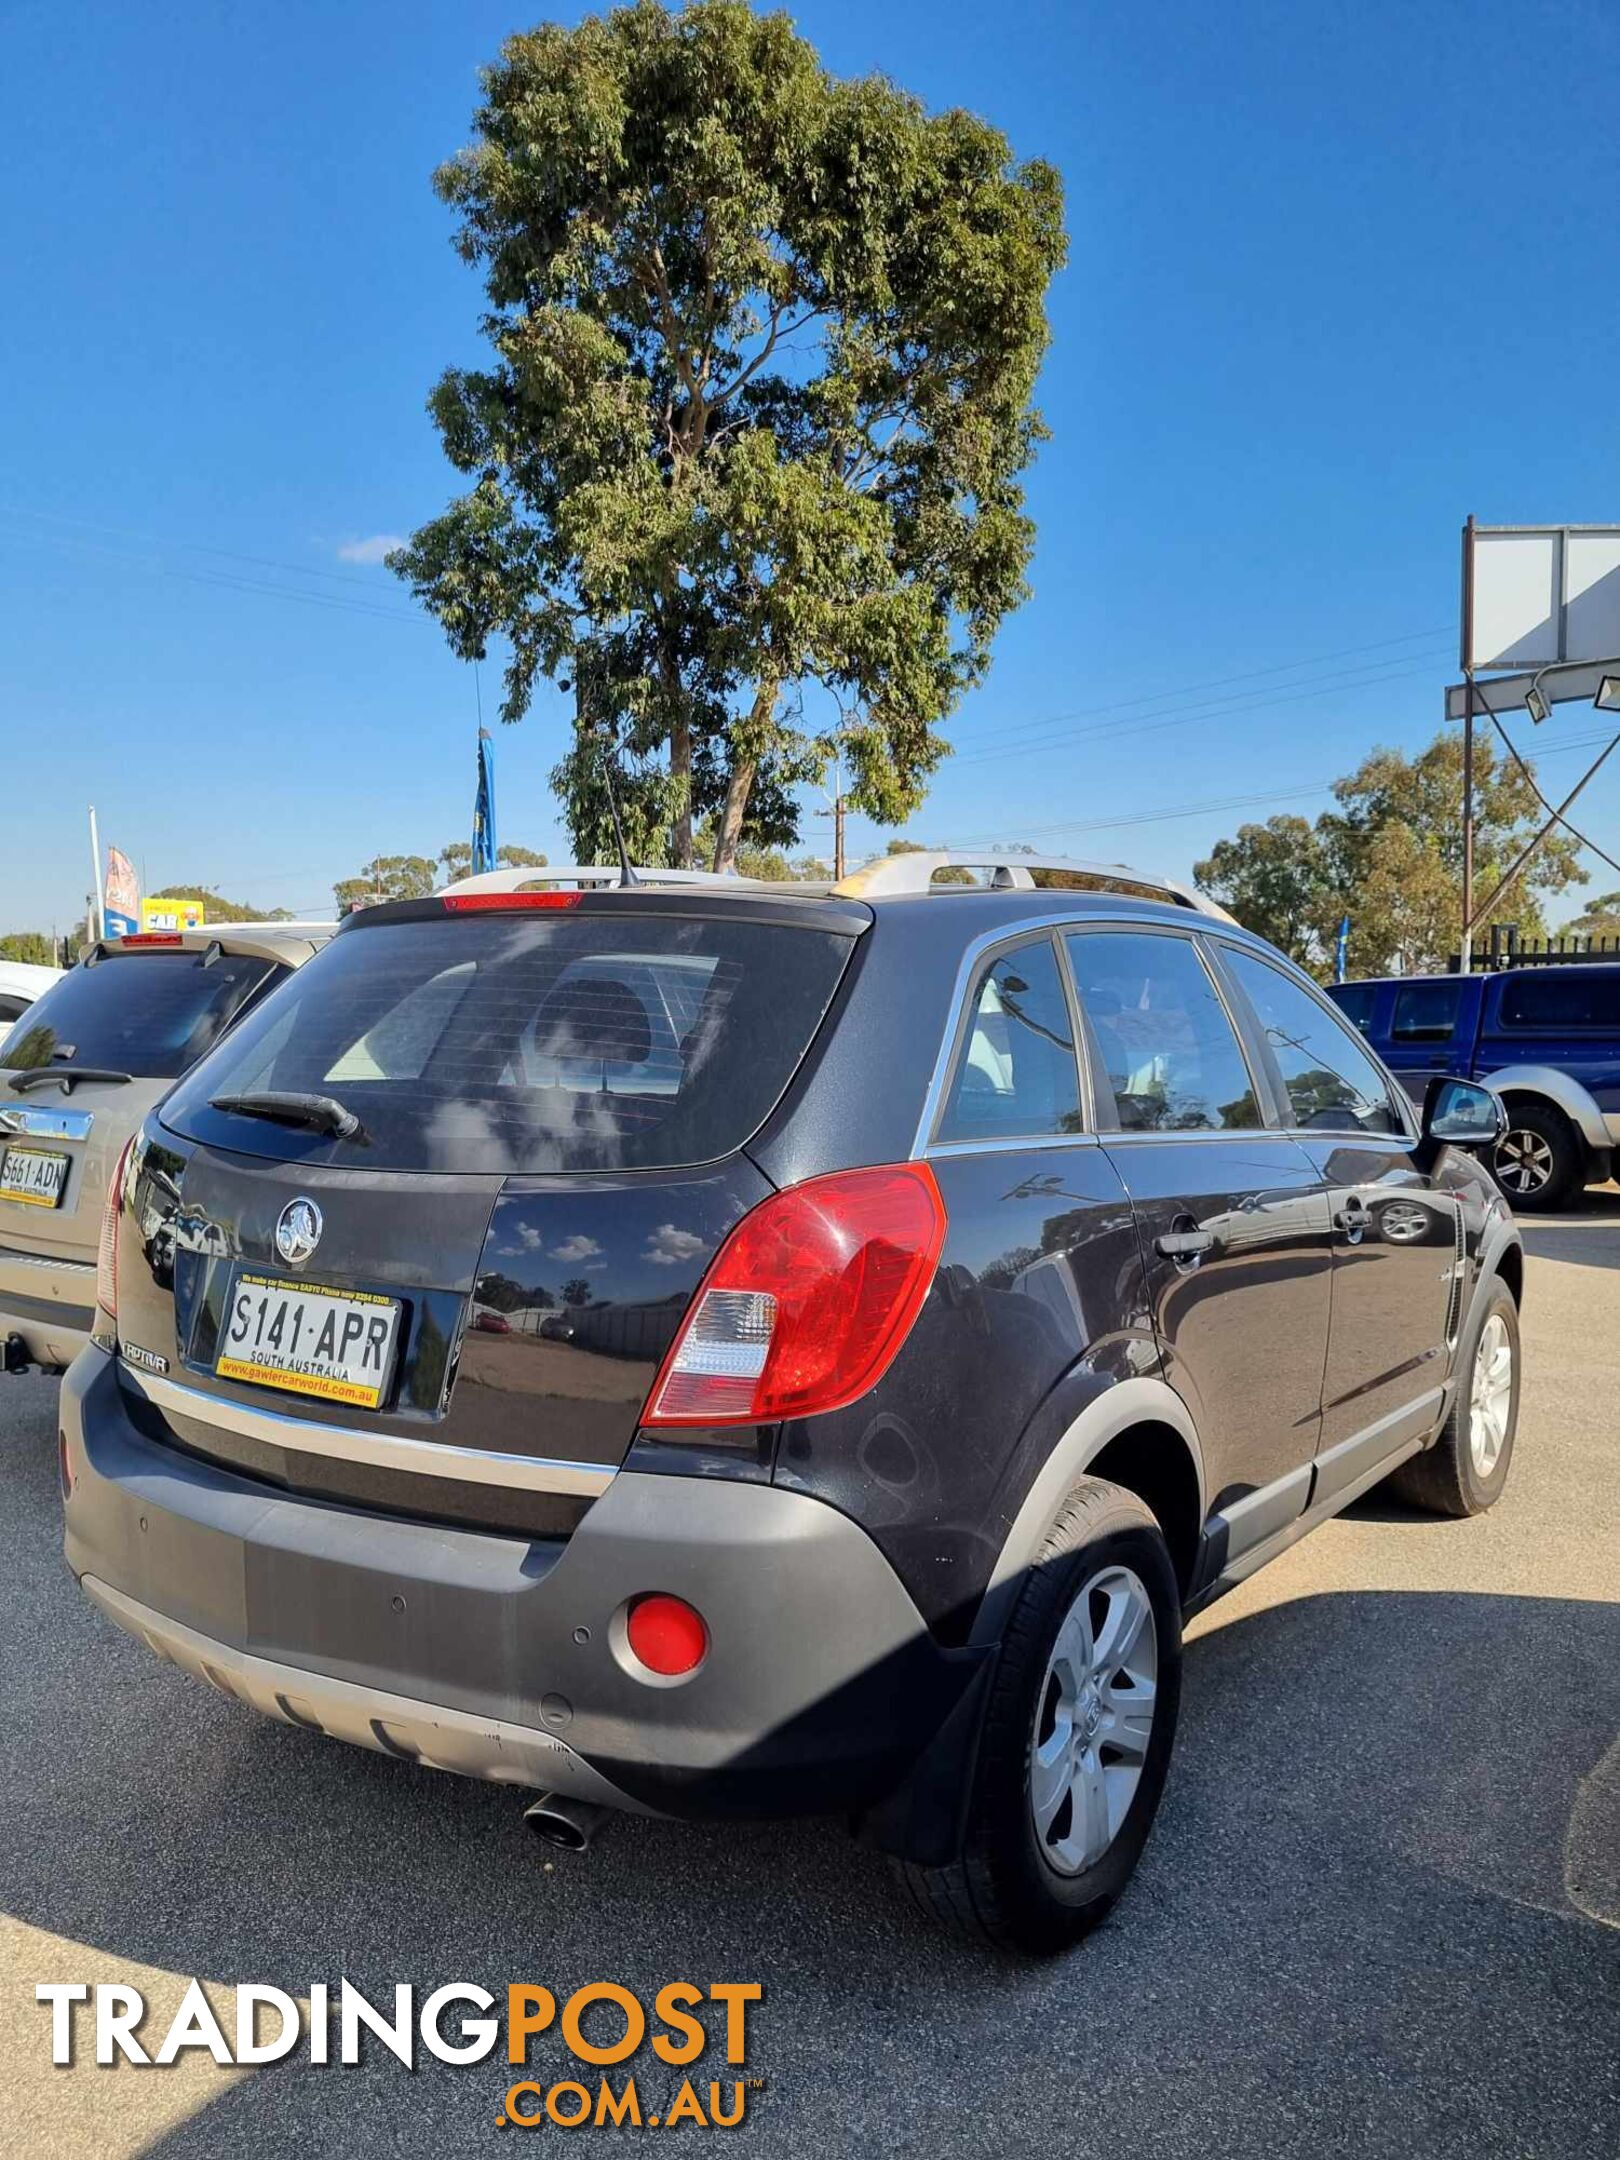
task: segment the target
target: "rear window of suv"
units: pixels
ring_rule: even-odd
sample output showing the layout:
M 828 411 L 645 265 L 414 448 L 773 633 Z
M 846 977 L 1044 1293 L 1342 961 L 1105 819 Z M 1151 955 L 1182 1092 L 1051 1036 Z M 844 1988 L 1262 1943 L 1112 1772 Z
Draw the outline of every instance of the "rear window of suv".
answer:
M 250 997 L 277 968 L 265 959 L 219 952 L 159 949 L 105 954 L 92 964 L 79 964 L 48 989 L 0 1043 L 0 1069 L 31 1069 L 52 1066 L 104 1069 L 140 1078 L 176 1078 L 212 1048 Z
M 258 1157 L 379 1169 L 504 1174 L 673 1167 L 708 1162 L 735 1151 L 769 1115 L 817 1030 L 854 943 L 844 934 L 744 920 L 635 911 L 619 915 L 484 915 L 374 923 L 339 934 L 262 1013 L 250 1017 L 169 1099 L 162 1118 L 181 1135 Z M 268 1093 L 331 1097 L 360 1122 L 348 1137 L 212 1107 L 217 1098 Z

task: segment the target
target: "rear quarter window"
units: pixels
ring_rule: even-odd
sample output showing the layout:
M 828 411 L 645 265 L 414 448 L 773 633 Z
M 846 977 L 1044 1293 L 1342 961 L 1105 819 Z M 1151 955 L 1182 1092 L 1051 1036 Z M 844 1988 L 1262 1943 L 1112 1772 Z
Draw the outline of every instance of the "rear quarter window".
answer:
M 1620 1037 L 1620 972 L 1570 967 L 1539 973 L 1514 971 L 1502 979 L 1498 1005 L 1499 1025 L 1508 1030 Z
M 129 953 L 109 952 L 92 965 L 81 963 L 47 990 L 0 1043 L 0 1068 L 31 1069 L 55 1065 L 116 1071 L 137 1078 L 176 1078 L 213 1047 L 245 1005 L 273 974 L 286 972 L 263 958 L 218 953 L 147 949 Z
M 620 915 L 484 915 L 376 923 L 341 933 L 262 1015 L 253 1015 L 171 1098 L 162 1115 L 181 1134 L 250 1155 L 379 1169 L 508 1174 L 677 1167 L 716 1160 L 740 1148 L 776 1105 L 820 1024 L 854 945 L 848 934 L 706 915 L 687 917 L 628 910 Z M 330 1096 L 360 1120 L 361 1132 L 348 1138 L 212 1108 L 214 1098 L 267 1093 Z

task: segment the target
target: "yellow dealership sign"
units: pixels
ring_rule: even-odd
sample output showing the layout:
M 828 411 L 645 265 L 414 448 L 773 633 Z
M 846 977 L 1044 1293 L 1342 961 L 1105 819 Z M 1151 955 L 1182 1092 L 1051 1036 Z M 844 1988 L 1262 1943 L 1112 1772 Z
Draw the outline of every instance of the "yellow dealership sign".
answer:
M 205 920 L 204 904 L 199 900 L 187 899 L 146 897 L 141 901 L 141 925 L 144 932 L 188 930 L 202 927 Z

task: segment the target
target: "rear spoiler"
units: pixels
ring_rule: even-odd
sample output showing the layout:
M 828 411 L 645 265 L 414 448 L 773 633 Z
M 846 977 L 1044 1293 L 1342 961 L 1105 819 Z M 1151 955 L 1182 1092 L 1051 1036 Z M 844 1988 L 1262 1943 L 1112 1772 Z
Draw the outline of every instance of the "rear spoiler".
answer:
M 211 948 L 283 964 L 300 965 L 331 938 L 339 926 L 334 922 L 275 921 L 260 923 L 218 923 L 172 931 L 148 931 L 97 939 L 86 950 L 84 959 L 90 965 L 105 955 L 143 949 L 176 949 L 205 953 Z

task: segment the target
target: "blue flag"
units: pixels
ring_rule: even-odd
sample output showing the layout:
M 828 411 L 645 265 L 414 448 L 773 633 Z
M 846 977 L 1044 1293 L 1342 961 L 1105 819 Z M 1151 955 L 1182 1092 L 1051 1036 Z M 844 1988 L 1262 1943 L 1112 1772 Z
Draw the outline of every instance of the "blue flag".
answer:
M 1351 925 L 1351 918 L 1346 914 L 1341 920 L 1338 933 L 1336 951 L 1336 981 L 1343 982 L 1346 978 L 1347 951 Z
M 471 868 L 473 875 L 493 871 L 497 866 L 497 847 L 493 748 L 491 736 L 481 726 L 478 743 L 478 782 L 475 804 L 471 851 Z

